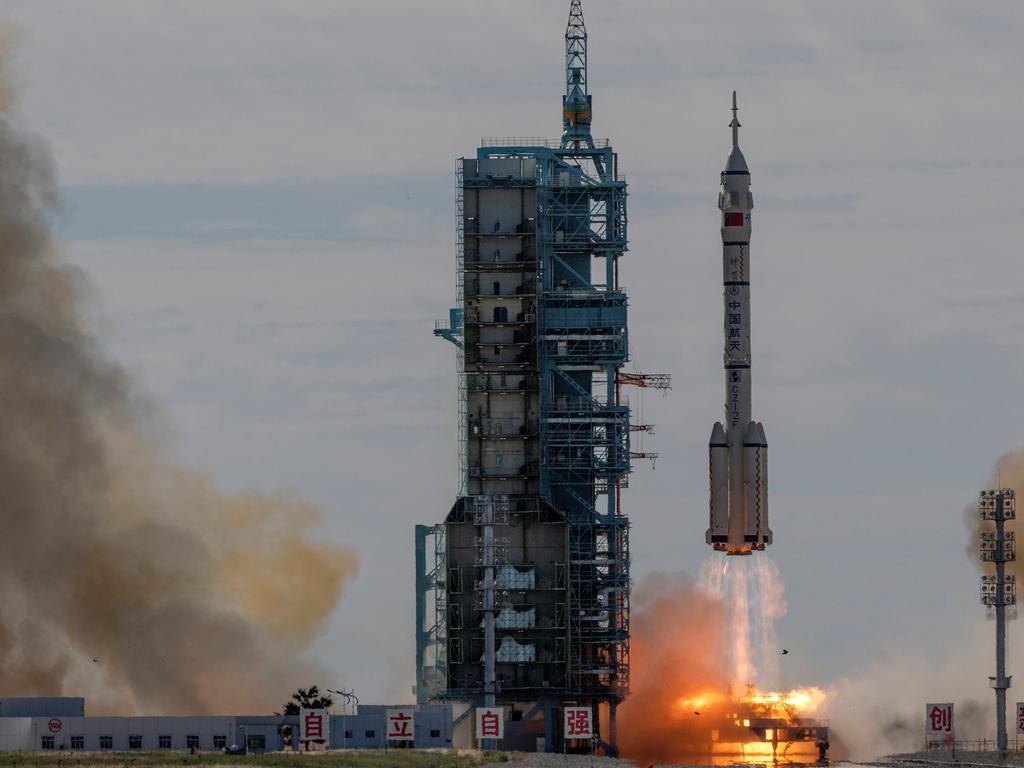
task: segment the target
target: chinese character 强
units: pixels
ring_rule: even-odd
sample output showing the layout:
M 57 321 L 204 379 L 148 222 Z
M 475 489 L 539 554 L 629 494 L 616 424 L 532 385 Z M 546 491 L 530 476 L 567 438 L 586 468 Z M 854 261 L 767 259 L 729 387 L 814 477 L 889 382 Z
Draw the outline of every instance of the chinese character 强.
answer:
M 497 713 L 489 711 L 481 713 L 481 736 L 486 737 L 492 737 L 497 738 L 499 734 L 499 718 Z
M 577 709 L 568 713 L 567 718 L 567 722 L 568 730 L 566 735 L 569 737 L 578 736 L 590 736 L 590 712 L 585 709 Z
M 311 713 L 306 715 L 305 720 L 305 735 L 307 739 L 322 738 L 323 734 L 322 721 L 322 716 Z

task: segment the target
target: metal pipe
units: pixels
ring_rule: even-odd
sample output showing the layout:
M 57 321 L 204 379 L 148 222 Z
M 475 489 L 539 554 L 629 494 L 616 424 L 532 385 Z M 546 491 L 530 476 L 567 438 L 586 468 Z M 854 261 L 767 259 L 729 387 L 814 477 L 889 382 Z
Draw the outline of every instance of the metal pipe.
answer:
M 494 572 L 495 557 L 493 524 L 494 520 L 495 500 L 488 497 L 484 502 L 486 506 L 484 511 L 483 544 L 482 560 L 483 566 L 484 653 L 484 707 L 495 707 L 496 681 L 495 617 Z M 481 746 L 485 748 L 495 748 L 494 740 L 487 738 Z
M 609 756 L 614 757 L 618 757 L 617 730 L 617 701 L 611 700 L 609 707 L 609 725 L 608 742 L 611 754 Z
M 996 679 L 995 683 L 996 699 L 997 751 L 1007 752 L 1006 709 L 1006 690 L 1008 683 L 1005 674 L 1005 591 L 1004 532 L 1005 524 L 1001 508 L 996 517 L 996 541 L 995 560 L 997 589 L 996 602 Z

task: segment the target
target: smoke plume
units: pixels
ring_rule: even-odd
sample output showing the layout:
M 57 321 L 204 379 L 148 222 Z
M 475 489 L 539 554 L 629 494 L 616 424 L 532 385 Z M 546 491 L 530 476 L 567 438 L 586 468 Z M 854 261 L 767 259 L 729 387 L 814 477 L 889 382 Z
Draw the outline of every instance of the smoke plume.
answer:
M 297 687 L 316 680 L 321 668 L 306 653 L 357 566 L 353 552 L 315 538 L 322 510 L 291 495 L 222 494 L 204 473 L 171 464 L 159 435 L 157 415 L 92 333 L 83 305 L 84 277 L 59 257 L 47 224 L 59 205 L 52 163 L 45 145 L 13 127 L 5 56 L 0 56 L 0 413 L 0 692 L 4 695 L 87 695 L 91 712 L 150 713 L 271 712 Z
M 680 716 L 692 714 L 678 711 L 680 699 L 696 696 L 708 690 L 719 690 L 730 677 L 725 665 L 725 657 L 719 653 L 723 637 L 723 614 L 721 600 L 683 574 L 655 574 L 638 584 L 633 593 L 631 627 L 631 674 L 630 695 L 619 708 L 620 744 L 623 755 L 639 764 L 668 763 L 687 753 L 687 738 Z M 688 742 L 695 744 L 702 740 L 695 731 Z M 694 746 L 690 752 L 700 752 Z
M 633 592 L 631 627 L 631 694 L 619 708 L 621 754 L 639 764 L 693 763 L 709 760 L 712 731 L 735 719 L 735 696 L 751 696 L 750 685 L 762 693 L 779 691 L 778 646 L 773 624 L 786 610 L 781 579 L 772 561 L 763 552 L 749 557 L 710 556 L 703 564 L 699 583 L 681 574 L 656 574 L 637 585 Z M 789 700 L 793 709 L 772 716 L 816 716 L 822 693 L 815 688 L 788 693 L 805 695 Z M 765 757 L 752 746 L 752 754 Z M 718 756 L 719 761 L 733 758 Z
M 778 691 L 780 682 L 779 654 L 774 621 L 785 614 L 787 608 L 784 598 L 784 587 L 776 567 L 766 554 L 759 553 L 748 557 L 726 557 L 714 556 L 707 559 L 701 568 L 701 582 L 705 590 L 719 599 L 726 614 L 724 619 L 729 629 L 729 641 L 721 646 L 725 668 L 731 671 L 728 681 L 737 692 L 752 684 L 762 691 Z

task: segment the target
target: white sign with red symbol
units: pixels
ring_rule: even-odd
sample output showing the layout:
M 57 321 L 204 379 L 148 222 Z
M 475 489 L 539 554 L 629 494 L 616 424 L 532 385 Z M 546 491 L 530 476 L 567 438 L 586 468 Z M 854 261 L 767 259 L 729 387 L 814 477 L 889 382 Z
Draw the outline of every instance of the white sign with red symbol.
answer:
M 927 703 L 926 708 L 926 737 L 940 738 L 946 741 L 952 741 L 954 734 L 954 703 Z
M 594 737 L 592 710 L 588 707 L 566 707 L 564 711 L 564 736 L 568 739 L 590 739 Z
M 414 709 L 388 709 L 386 712 L 387 722 L 386 739 L 392 741 L 414 741 Z
M 328 720 L 327 709 L 301 709 L 299 721 L 300 730 L 299 741 L 310 741 L 323 742 L 327 740 Z
M 504 709 L 501 707 L 481 708 L 479 706 L 476 710 L 476 728 L 477 740 L 488 739 L 495 739 L 500 740 L 504 738 Z
M 1024 734 L 1024 702 L 1018 702 L 1016 705 L 1016 734 Z
M 55 734 L 59 733 L 62 729 L 63 725 L 61 720 L 57 718 L 51 718 L 48 723 L 48 728 L 49 732 Z

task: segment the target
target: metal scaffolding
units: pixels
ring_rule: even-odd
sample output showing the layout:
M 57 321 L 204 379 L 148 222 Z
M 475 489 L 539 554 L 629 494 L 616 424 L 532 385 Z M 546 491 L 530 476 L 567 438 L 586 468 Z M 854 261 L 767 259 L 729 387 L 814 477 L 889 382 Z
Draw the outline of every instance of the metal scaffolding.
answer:
M 447 687 L 447 604 L 445 527 L 441 525 L 416 525 L 415 530 L 416 583 L 416 666 L 417 678 L 416 691 L 418 703 L 424 703 L 434 698 Z
M 620 502 L 631 468 L 629 402 L 620 394 L 623 384 L 668 388 L 668 377 L 622 372 L 629 355 L 626 293 L 619 284 L 619 260 L 627 250 L 627 189 L 610 142 L 591 137 L 592 100 L 587 85 L 587 38 L 579 0 L 572 0 L 566 39 L 566 83 L 562 139 L 483 139 L 475 157 L 457 163 L 457 305 L 434 332 L 458 347 L 460 493 L 445 521 L 441 578 L 418 577 L 418 615 L 428 598 L 419 586 L 443 592 L 443 625 L 417 635 L 424 645 L 446 649 L 442 685 L 429 690 L 430 697 L 528 705 L 526 713 L 506 731 L 506 738 L 537 714 L 543 714 L 547 750 L 558 742 L 556 710 L 565 704 L 607 707 L 609 731 L 599 734 L 607 752 L 615 752 L 615 708 L 629 690 L 630 524 Z
M 563 149 L 541 155 L 539 199 L 541 281 L 545 289 L 538 316 L 539 358 L 542 386 L 542 491 L 566 517 L 568 524 L 569 559 L 568 696 L 592 703 L 618 704 L 629 689 L 629 521 L 618 506 L 616 490 L 630 472 L 629 408 L 614 385 L 618 370 L 628 360 L 627 297 L 617 284 L 617 261 L 627 248 L 626 181 L 614 177 L 615 155 L 609 144 L 598 150 L 585 140 L 563 142 Z

